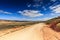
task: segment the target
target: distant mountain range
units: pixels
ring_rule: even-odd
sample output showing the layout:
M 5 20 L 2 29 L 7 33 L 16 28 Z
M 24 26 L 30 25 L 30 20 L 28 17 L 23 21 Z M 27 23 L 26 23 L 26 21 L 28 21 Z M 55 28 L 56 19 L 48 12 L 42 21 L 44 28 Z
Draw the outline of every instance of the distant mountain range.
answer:
M 25 21 L 15 20 L 8 20 L 0 19 L 0 23 L 1 21 L 12 22 L 27 22 L 29 21 Z
M 0 19 L 0 23 L 1 21 L 8 22 L 44 22 L 49 23 L 53 21 L 60 21 L 60 16 L 59 16 L 57 17 L 56 17 L 46 21 L 28 21 L 24 20 L 26 21 L 14 20 L 8 20 Z

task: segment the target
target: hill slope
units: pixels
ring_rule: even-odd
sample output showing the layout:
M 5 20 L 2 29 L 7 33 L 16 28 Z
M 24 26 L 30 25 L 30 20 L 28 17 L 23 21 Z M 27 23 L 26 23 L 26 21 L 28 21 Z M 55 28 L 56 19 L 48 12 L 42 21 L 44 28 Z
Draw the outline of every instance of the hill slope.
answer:
M 55 18 L 53 18 L 51 19 L 46 21 L 47 24 L 49 24 L 55 21 L 58 22 L 59 21 L 60 23 L 60 16 L 59 16 Z

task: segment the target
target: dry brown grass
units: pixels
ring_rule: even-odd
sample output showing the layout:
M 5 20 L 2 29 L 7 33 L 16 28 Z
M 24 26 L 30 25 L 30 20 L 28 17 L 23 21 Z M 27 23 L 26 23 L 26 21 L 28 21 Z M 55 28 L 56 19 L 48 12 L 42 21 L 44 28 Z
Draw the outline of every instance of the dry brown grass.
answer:
M 20 30 L 26 27 L 30 27 L 28 26 L 38 23 L 36 22 L 7 22 L 3 21 L 1 22 L 0 23 L 0 36 L 2 36 L 8 34 L 12 32 L 14 32 L 18 30 Z

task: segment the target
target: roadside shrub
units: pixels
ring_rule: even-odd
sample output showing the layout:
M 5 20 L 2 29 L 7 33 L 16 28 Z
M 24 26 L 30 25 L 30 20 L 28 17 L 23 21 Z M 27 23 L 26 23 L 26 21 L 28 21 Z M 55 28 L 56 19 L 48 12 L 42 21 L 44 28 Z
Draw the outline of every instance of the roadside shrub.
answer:
M 55 28 L 56 31 L 60 32 L 60 23 L 58 23 Z

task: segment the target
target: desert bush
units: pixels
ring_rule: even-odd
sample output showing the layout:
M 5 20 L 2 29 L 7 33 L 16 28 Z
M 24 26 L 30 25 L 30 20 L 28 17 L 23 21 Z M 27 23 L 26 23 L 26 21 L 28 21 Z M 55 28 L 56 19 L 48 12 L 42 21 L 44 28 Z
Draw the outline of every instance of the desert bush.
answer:
M 57 32 L 60 32 L 60 23 L 59 23 L 55 25 L 57 26 L 54 28 Z
M 56 26 L 60 29 L 60 24 L 59 22 Z

